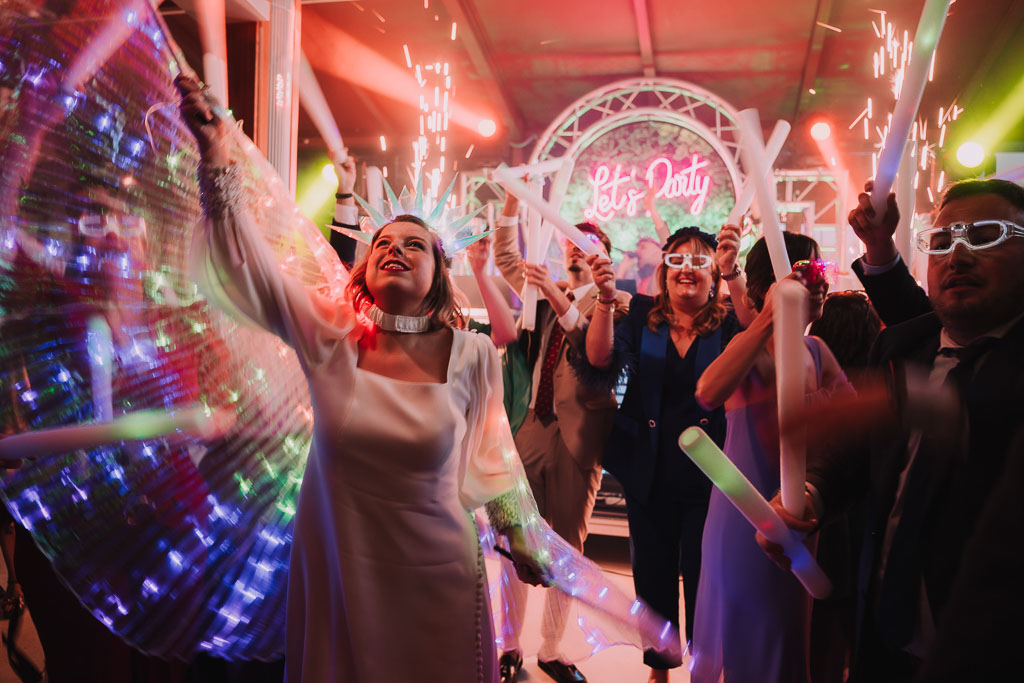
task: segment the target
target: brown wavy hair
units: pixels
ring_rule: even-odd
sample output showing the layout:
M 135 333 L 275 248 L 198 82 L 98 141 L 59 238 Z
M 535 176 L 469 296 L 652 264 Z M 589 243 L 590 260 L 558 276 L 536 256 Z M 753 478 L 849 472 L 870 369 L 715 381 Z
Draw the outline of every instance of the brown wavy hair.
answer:
M 727 310 L 721 299 L 721 275 L 715 259 L 715 250 L 700 238 L 688 235 L 676 240 L 669 239 L 662 252 L 666 253 L 680 245 L 693 244 L 697 253 L 706 254 L 711 257 L 712 281 L 712 295 L 706 304 L 702 306 L 693 319 L 693 326 L 697 335 L 704 336 L 711 333 L 721 325 L 727 314 Z M 657 331 L 657 327 L 663 324 L 671 325 L 674 315 L 667 291 L 667 268 L 663 261 L 656 269 L 655 276 L 660 288 L 655 298 L 655 302 L 647 317 L 647 323 L 652 331 Z
M 397 222 L 413 223 L 425 229 L 430 236 L 435 270 L 431 286 L 423 300 L 432 329 L 443 327 L 465 328 L 465 322 L 461 309 L 456 300 L 455 290 L 451 280 L 448 265 L 438 237 L 422 219 L 413 215 L 400 215 L 377 230 L 371 239 L 370 248 L 364 257 L 352 270 L 345 292 L 353 307 L 358 312 L 375 301 L 366 284 L 367 263 L 371 250 L 384 229 Z

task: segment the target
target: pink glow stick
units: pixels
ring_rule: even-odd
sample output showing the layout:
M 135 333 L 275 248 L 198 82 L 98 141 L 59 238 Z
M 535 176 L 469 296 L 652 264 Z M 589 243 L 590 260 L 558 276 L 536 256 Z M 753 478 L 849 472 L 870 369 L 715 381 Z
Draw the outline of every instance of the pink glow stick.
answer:
M 879 156 L 871 200 L 878 222 L 882 219 L 886 210 L 888 196 L 892 188 L 927 81 L 932 58 L 938 44 L 951 0 L 926 0 L 922 12 L 915 36 L 910 60 L 904 75 L 899 97 L 894 106 L 891 121 L 882 152 Z

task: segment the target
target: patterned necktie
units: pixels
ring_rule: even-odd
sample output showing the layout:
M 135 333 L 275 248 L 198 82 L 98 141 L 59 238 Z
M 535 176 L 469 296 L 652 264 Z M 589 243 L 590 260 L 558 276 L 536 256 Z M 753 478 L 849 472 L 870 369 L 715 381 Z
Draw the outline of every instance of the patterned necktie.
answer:
M 553 415 L 553 376 L 554 370 L 564 338 L 564 332 L 557 318 L 552 327 L 541 370 L 534 407 L 535 415 L 539 418 L 543 419 Z M 573 294 L 570 290 L 567 294 L 569 301 L 573 301 Z

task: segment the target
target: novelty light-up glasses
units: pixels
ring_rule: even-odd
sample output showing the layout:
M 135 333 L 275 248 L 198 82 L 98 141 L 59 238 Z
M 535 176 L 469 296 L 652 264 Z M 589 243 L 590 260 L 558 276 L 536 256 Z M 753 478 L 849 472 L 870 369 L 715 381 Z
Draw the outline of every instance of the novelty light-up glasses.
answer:
M 710 266 L 712 260 L 710 256 L 706 254 L 674 253 L 668 253 L 664 255 L 664 263 L 667 267 L 679 269 L 686 267 L 693 269 L 702 269 Z
M 971 223 L 961 223 L 943 227 L 937 227 L 920 231 L 916 237 L 917 248 L 927 254 L 946 254 L 951 252 L 957 243 L 961 243 L 971 250 L 986 249 L 997 245 L 1012 237 L 1024 237 L 1024 228 L 1010 221 L 998 220 L 984 220 Z

